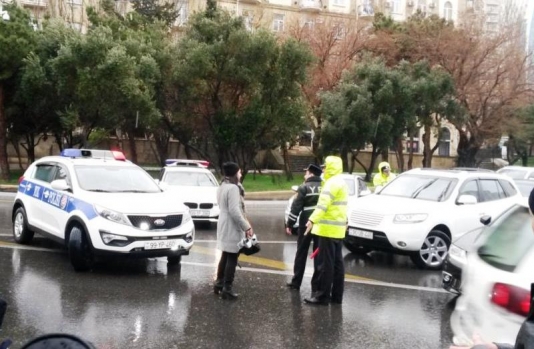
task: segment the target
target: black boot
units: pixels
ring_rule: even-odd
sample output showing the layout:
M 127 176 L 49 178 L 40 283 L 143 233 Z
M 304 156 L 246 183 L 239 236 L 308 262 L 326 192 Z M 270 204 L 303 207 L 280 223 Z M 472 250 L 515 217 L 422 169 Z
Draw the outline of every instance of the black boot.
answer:
M 213 288 L 214 294 L 218 294 L 217 295 L 221 293 L 223 289 L 223 281 L 221 280 L 215 280 Z
M 239 295 L 235 293 L 232 291 L 232 287 L 225 286 L 222 291 L 222 298 L 225 299 L 229 300 L 233 300 L 237 299 Z

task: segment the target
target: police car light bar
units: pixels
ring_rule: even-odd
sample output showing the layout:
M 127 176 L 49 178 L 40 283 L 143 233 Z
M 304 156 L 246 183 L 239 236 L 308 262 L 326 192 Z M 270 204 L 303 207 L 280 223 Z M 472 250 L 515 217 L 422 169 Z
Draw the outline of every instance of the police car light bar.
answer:
M 206 168 L 210 165 L 209 161 L 203 160 L 182 159 L 167 159 L 165 160 L 165 164 L 166 166 L 173 165 L 184 165 L 206 167 Z
M 113 159 L 119 161 L 126 161 L 126 156 L 120 151 L 100 150 L 96 149 L 94 150 L 88 149 L 84 149 L 68 148 L 61 151 L 61 156 L 65 157 L 78 158 L 95 158 L 104 159 L 108 158 Z

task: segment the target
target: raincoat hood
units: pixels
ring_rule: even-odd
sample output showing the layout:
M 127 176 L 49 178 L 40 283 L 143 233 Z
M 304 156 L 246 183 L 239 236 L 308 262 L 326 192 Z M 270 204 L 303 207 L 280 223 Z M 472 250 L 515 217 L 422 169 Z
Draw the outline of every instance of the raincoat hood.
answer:
M 378 171 L 381 175 L 383 173 L 382 170 L 382 168 L 386 166 L 390 168 L 391 170 L 391 167 L 389 163 L 387 162 L 383 162 L 379 163 L 378 167 Z
M 328 156 L 325 160 L 324 179 L 327 180 L 330 178 L 343 172 L 343 167 L 342 160 L 340 157 L 334 156 Z

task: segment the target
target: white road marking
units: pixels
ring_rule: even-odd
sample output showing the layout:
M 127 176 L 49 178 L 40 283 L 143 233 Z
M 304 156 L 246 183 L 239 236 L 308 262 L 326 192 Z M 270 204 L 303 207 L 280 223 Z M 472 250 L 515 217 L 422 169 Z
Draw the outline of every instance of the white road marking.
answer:
M 442 289 L 428 287 L 416 286 L 394 283 L 383 282 L 377 281 L 357 280 L 348 278 L 345 278 L 345 282 L 348 283 L 363 284 L 375 286 L 380 286 L 401 289 L 432 292 L 437 293 L 443 293 L 448 294 L 448 292 Z M 239 266 L 237 270 L 246 271 L 269 274 L 289 276 L 293 275 L 293 271 L 282 271 L 266 269 L 245 267 L 239 268 Z M 190 262 L 182 261 L 181 264 L 211 268 L 215 268 L 214 263 L 208 263 Z M 311 274 L 305 274 L 304 277 L 311 277 Z
M 295 244 L 298 242 L 294 241 L 266 241 L 260 240 L 258 241 L 262 244 Z M 218 241 L 216 240 L 195 240 L 195 243 L 215 243 Z
M 387 287 L 399 289 L 430 292 L 447 294 L 448 292 L 442 289 L 427 287 L 385 282 L 373 280 L 368 280 L 354 279 L 346 277 L 344 282 L 349 283 L 362 284 L 366 285 Z M 20 245 L 12 243 L 4 243 L 0 242 L 0 248 L 28 250 L 57 253 L 65 253 L 65 250 L 55 249 L 43 248 Z M 285 271 L 259 268 L 243 267 L 237 269 L 243 271 L 277 275 L 292 276 L 293 274 L 292 270 Z M 194 266 L 205 267 L 213 269 L 216 267 L 213 263 L 206 263 L 182 261 L 181 264 Z M 308 278 L 311 277 L 311 273 L 309 269 L 308 271 L 304 276 Z M 276 241 L 273 243 L 281 243 Z

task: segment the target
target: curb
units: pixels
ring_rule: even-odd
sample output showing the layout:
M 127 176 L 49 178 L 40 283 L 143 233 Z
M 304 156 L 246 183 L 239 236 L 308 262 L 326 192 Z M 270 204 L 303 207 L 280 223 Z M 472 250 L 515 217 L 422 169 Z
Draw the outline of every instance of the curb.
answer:
M 18 191 L 18 186 L 16 185 L 0 185 L 0 192 L 13 192 L 13 193 Z
M 262 192 L 247 192 L 245 195 L 246 200 L 260 200 L 264 201 L 275 200 L 288 200 L 295 193 L 292 191 L 266 191 Z M 18 191 L 18 185 L 0 185 L 0 192 L 9 192 L 14 193 Z

